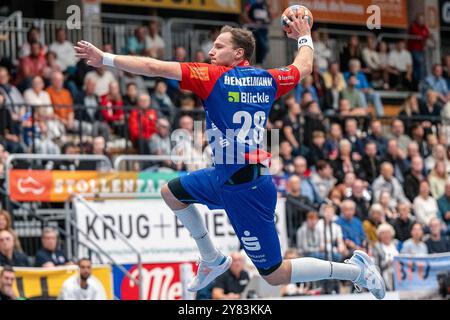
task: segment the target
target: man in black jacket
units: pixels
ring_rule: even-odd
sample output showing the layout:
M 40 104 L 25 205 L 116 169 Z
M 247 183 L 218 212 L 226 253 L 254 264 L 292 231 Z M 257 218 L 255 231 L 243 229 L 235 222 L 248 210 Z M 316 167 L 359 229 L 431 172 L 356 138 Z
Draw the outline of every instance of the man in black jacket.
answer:
M 296 175 L 294 175 L 289 178 L 288 183 L 287 189 L 288 189 L 286 200 L 286 215 L 288 230 L 288 238 L 291 246 L 296 246 L 296 231 L 302 224 L 306 220 L 306 216 L 309 211 L 315 211 L 313 204 L 308 197 L 301 195 L 301 179 Z
M 412 202 L 413 202 L 415 198 L 419 193 L 420 186 L 420 182 L 425 178 L 423 175 L 423 159 L 419 156 L 415 156 L 411 162 L 411 168 L 405 176 L 404 189 L 406 197 Z
M 394 220 L 393 224 L 395 232 L 395 238 L 402 242 L 403 242 L 411 237 L 411 230 L 415 220 L 411 216 L 411 205 L 406 202 L 402 202 L 398 204 L 397 209 L 400 216 Z
M 365 153 L 361 161 L 361 165 L 362 171 L 364 175 L 364 180 L 365 180 L 372 184 L 374 180 L 378 177 L 380 173 L 380 169 L 381 161 L 377 155 L 377 144 L 373 141 L 368 141 L 365 147 Z
M 65 255 L 61 250 L 57 249 L 58 239 L 58 233 L 56 229 L 48 227 L 43 230 L 42 235 L 42 249 L 38 250 L 36 254 L 35 265 L 37 267 L 52 267 L 56 266 L 65 265 L 69 263 L 69 262 Z

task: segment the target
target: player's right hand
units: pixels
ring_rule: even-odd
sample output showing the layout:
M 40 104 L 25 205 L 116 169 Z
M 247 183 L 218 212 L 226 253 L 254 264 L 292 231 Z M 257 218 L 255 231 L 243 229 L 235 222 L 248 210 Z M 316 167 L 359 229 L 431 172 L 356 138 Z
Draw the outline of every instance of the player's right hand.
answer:
M 78 44 L 74 47 L 76 51 L 76 57 L 83 59 L 86 59 L 87 64 L 92 66 L 95 67 L 101 67 L 103 64 L 103 51 L 102 51 L 87 41 L 82 40 L 77 43 Z
M 302 36 L 311 35 L 311 30 L 308 21 L 308 19 L 304 18 L 305 12 L 304 8 L 300 8 L 295 10 L 290 9 L 283 18 L 287 24 L 291 32 L 287 34 L 288 38 L 291 38 L 296 40 Z

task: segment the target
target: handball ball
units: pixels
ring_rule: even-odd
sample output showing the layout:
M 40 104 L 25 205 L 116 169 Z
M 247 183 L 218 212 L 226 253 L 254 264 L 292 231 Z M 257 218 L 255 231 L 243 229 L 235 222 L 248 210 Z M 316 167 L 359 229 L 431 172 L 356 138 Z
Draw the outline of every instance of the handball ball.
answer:
M 283 16 L 286 15 L 289 19 L 289 17 L 287 14 L 288 10 L 291 9 L 295 12 L 295 10 L 298 10 L 299 13 L 303 8 L 305 14 L 303 15 L 308 19 L 308 23 L 311 29 L 314 21 L 313 16 L 310 10 L 304 6 L 300 5 L 293 5 L 289 7 L 283 12 L 281 20 L 281 24 L 284 30 L 288 33 L 290 33 L 290 29 L 286 22 L 284 21 Z

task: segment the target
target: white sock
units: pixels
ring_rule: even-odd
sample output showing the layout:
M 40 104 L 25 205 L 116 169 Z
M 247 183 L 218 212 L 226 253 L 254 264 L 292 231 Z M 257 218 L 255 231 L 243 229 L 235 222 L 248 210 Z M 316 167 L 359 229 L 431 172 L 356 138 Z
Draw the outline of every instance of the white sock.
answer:
M 177 218 L 181 221 L 184 226 L 190 233 L 196 242 L 202 259 L 207 262 L 215 262 L 218 258 L 222 256 L 218 250 L 214 246 L 211 240 L 203 220 L 200 214 L 195 206 L 192 204 L 186 208 L 181 210 L 174 211 Z
M 290 260 L 292 268 L 291 279 L 291 283 L 295 283 L 316 281 L 330 279 L 355 281 L 360 276 L 360 268 L 355 265 L 343 263 L 338 263 L 312 258 L 299 258 Z

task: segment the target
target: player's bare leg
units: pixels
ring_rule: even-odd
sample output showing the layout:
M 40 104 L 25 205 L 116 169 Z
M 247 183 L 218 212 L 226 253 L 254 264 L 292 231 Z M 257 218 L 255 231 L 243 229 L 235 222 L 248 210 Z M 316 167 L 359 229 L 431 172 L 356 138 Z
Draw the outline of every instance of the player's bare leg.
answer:
M 232 259 L 223 255 L 221 252 L 216 249 L 212 242 L 202 218 L 196 207 L 192 204 L 189 205 L 182 202 L 174 196 L 167 184 L 162 187 L 161 192 L 162 197 L 171 210 L 173 211 L 179 220 L 183 223 L 184 227 L 188 230 L 195 241 L 199 250 L 201 258 L 197 275 L 189 285 L 188 288 L 189 291 L 197 291 L 205 287 L 213 280 L 228 269 L 231 265 Z
M 368 289 L 377 299 L 382 299 L 385 295 L 385 285 L 383 279 L 373 263 L 365 252 L 356 250 L 352 258 L 343 263 L 339 263 L 312 258 L 301 258 L 289 260 L 284 260 L 280 267 L 271 274 L 263 277 L 268 283 L 275 286 L 293 283 L 307 282 L 331 279 L 352 281 L 359 288 L 363 287 Z

